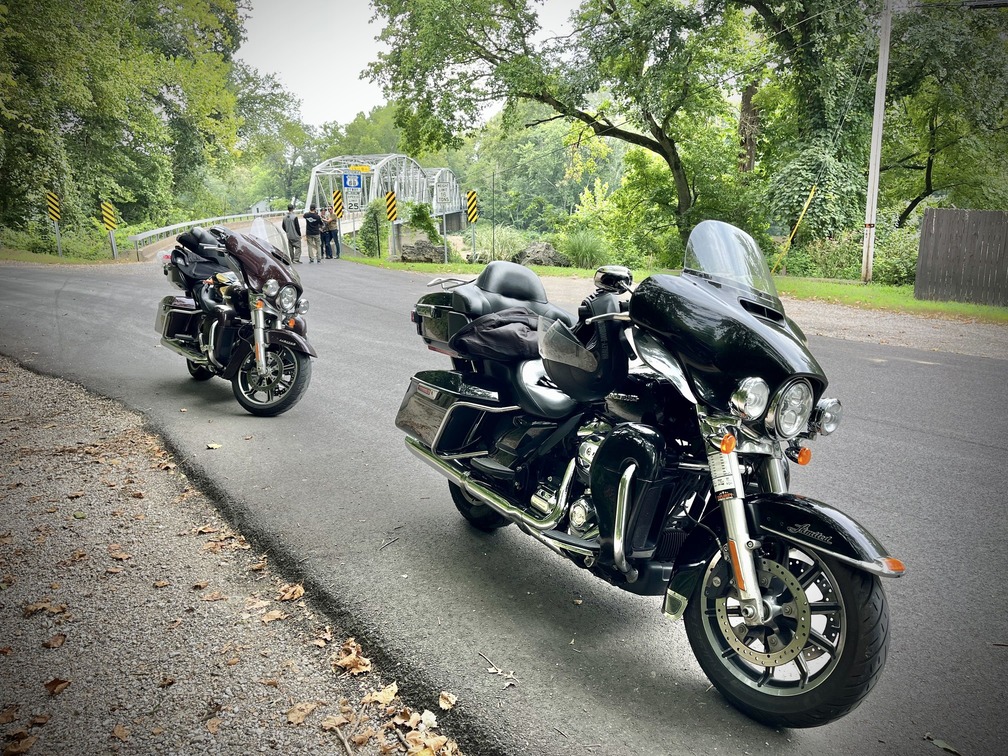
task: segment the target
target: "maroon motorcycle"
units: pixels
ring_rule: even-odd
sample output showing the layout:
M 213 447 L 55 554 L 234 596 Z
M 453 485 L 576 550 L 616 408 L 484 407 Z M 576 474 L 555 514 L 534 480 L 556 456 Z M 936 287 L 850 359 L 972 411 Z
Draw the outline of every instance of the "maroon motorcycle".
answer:
M 254 416 L 275 416 L 288 410 L 298 402 L 309 385 L 314 351 L 308 341 L 305 314 L 309 307 L 300 279 L 284 253 L 261 239 L 216 226 L 207 230 L 197 226 L 178 236 L 177 243 L 163 269 L 170 281 L 185 292 L 185 296 L 167 296 L 161 300 L 154 325 L 163 345 L 185 357 L 191 377 L 200 382 L 218 376 L 230 381 L 238 403 Z

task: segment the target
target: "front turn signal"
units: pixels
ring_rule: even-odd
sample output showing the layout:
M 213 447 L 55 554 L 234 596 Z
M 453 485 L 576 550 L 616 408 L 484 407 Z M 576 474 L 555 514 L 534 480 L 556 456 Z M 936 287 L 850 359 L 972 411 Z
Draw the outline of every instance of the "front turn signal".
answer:
M 882 565 L 886 571 L 886 574 L 895 577 L 901 576 L 905 571 L 905 566 L 902 561 L 894 557 L 884 557 L 878 560 Z
M 811 461 L 812 455 L 811 449 L 807 447 L 802 447 L 798 452 L 796 460 L 798 464 L 803 466 L 808 464 Z
M 724 435 L 720 443 L 720 451 L 724 454 L 731 454 L 736 448 L 737 443 L 736 438 L 733 434 L 729 433 Z

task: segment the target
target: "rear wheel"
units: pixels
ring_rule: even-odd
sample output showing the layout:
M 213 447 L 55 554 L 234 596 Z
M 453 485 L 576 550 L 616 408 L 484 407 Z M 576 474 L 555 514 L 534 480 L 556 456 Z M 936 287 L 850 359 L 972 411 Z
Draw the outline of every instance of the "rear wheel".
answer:
M 247 355 L 232 380 L 233 392 L 238 402 L 250 413 L 260 416 L 275 416 L 288 410 L 298 402 L 308 386 L 311 376 L 311 361 L 307 354 L 294 351 L 288 347 L 274 345 L 266 349 L 266 375 L 259 375 L 253 351 Z
M 701 667 L 715 686 L 735 706 L 752 718 L 771 726 L 806 727 L 822 725 L 839 718 L 857 707 L 879 678 L 885 662 L 888 642 L 888 609 L 879 579 L 831 558 L 781 541 L 767 542 L 756 556 L 757 573 L 769 616 L 765 624 L 754 626 L 744 623 L 730 565 L 717 553 L 713 555 L 687 607 L 685 622 L 690 643 Z
M 213 377 L 215 373 L 207 367 L 200 365 L 190 360 L 187 360 L 187 368 L 192 378 L 197 381 L 206 381 Z
M 450 492 L 455 506 L 465 519 L 476 528 L 485 532 L 490 532 L 508 525 L 512 522 L 498 513 L 490 507 L 471 496 L 456 484 L 449 483 Z

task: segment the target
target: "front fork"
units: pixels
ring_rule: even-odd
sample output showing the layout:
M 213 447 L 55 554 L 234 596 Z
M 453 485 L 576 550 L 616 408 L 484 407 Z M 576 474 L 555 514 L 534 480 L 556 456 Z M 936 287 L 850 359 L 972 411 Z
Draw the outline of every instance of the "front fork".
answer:
M 761 544 L 750 535 L 744 505 L 744 487 L 736 448 L 736 441 L 730 418 L 709 417 L 701 413 L 699 419 L 707 453 L 714 493 L 721 507 L 728 537 L 724 556 L 732 566 L 743 620 L 748 625 L 761 625 L 768 619 L 769 611 L 762 599 L 754 554 Z M 767 460 L 768 470 L 764 471 L 771 488 L 786 489 L 782 460 L 775 457 Z
M 260 298 L 253 301 L 252 311 L 254 346 L 253 345 L 256 361 L 257 371 L 260 377 L 264 378 L 267 374 L 266 351 L 266 316 L 263 308 L 264 304 Z

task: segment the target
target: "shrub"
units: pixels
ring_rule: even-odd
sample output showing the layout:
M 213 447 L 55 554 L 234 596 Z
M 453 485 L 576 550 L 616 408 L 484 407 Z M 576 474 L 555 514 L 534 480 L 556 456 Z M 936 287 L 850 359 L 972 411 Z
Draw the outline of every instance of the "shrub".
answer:
M 560 249 L 567 257 L 575 267 L 587 269 L 594 269 L 608 262 L 610 256 L 604 241 L 591 230 L 582 228 L 570 232 L 562 242 Z
M 32 223 L 24 230 L 0 227 L 0 245 L 7 248 L 39 254 L 58 255 L 57 241 L 54 230 L 48 223 Z M 63 255 L 69 258 L 87 260 L 96 260 L 111 259 L 112 255 L 107 233 L 103 229 L 77 228 L 70 232 L 61 231 L 61 242 Z M 126 239 L 127 231 L 116 234 L 117 246 L 120 256 L 132 252 Z
M 861 276 L 862 238 L 861 233 L 848 231 L 831 238 L 815 239 L 789 249 L 781 264 L 788 274 L 794 275 L 825 278 L 856 279 Z
M 404 214 L 407 220 L 407 225 L 416 230 L 425 233 L 429 241 L 436 245 L 442 244 L 442 239 L 438 231 L 437 226 L 430 213 L 431 207 L 425 203 L 405 203 Z
M 497 226 L 495 230 L 486 224 L 479 224 L 476 230 L 476 242 L 477 252 L 482 260 L 500 260 L 515 261 L 527 245 L 527 240 L 524 234 L 519 230 L 509 226 Z
M 380 249 L 387 244 L 389 233 L 389 223 L 386 216 L 386 204 L 384 198 L 378 198 L 368 204 L 361 225 L 356 234 L 357 248 L 364 255 L 370 257 L 380 257 Z
M 879 234 L 876 240 L 873 261 L 872 280 L 877 283 L 896 286 L 913 284 L 915 280 L 919 245 L 919 230 L 910 228 L 896 228 Z

